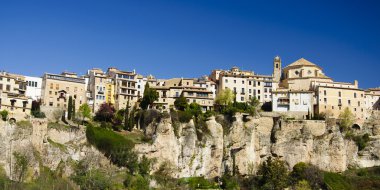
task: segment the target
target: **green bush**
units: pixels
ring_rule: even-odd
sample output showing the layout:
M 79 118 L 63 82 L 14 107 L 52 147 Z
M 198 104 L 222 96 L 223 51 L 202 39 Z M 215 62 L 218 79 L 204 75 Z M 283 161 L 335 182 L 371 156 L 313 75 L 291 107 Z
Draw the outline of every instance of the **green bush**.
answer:
M 140 175 L 132 176 L 134 175 L 127 175 L 127 176 L 123 183 L 124 183 L 124 186 L 129 190 L 148 190 L 149 188 L 149 180 L 147 178 Z
M 181 123 L 186 123 L 190 122 L 190 121 L 193 117 L 193 113 L 192 115 L 191 111 L 187 110 L 185 111 L 180 111 L 176 112 L 178 113 L 178 118 Z
M 347 179 L 343 175 L 336 173 L 329 172 L 325 172 L 324 175 L 324 181 L 329 189 L 334 190 L 340 190 L 345 189 L 343 190 L 348 190 L 352 189 L 351 185 L 347 182 Z
M 210 180 L 206 179 L 203 177 L 189 177 L 191 178 L 187 178 L 183 179 L 186 184 L 188 184 L 190 190 L 191 189 L 214 189 L 218 188 L 218 185 L 214 182 Z
M 3 121 L 6 121 L 8 117 L 9 113 L 7 110 L 2 110 L 1 112 L 0 110 L 0 114 Z
M 360 151 L 364 149 L 367 146 L 367 142 L 368 143 L 370 139 L 369 140 L 369 136 L 367 133 L 362 136 L 358 136 L 354 137 L 354 141 L 355 141 L 358 147 L 359 152 Z
M 115 165 L 127 167 L 131 171 L 135 171 L 137 163 L 137 158 L 136 154 L 132 150 L 135 144 L 130 140 L 125 138 L 121 135 L 114 132 L 110 130 L 103 128 L 87 126 L 86 131 L 86 136 L 89 143 L 93 145 L 108 157 Z

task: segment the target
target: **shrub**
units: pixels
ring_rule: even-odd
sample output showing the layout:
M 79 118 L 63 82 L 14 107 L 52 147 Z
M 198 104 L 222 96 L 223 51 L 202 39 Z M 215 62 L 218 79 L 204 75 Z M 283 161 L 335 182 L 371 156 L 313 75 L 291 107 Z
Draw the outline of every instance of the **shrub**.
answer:
M 368 143 L 370 139 L 369 140 L 369 136 L 367 133 L 362 136 L 358 136 L 354 137 L 353 141 L 354 140 L 355 141 L 359 151 L 363 150 L 367 145 L 367 143 Z
M 176 112 L 178 113 L 178 118 L 181 123 L 186 123 L 190 122 L 190 121 L 193 117 L 193 113 L 192 115 L 191 111 L 187 110 L 185 111 L 180 111 Z
M 29 164 L 29 162 L 30 160 L 26 154 L 18 153 L 19 152 L 15 152 L 13 153 L 15 160 L 13 174 L 14 174 L 18 182 L 22 182 L 23 181 L 27 171 Z
M 128 174 L 126 178 L 123 183 L 125 187 L 129 190 L 145 190 L 149 189 L 149 180 L 140 175 L 133 176 Z
M 95 116 L 94 120 L 97 121 L 112 122 L 115 113 L 115 109 L 112 105 L 107 103 L 103 103 L 98 110 L 95 115 Z
M 3 121 L 6 121 L 8 117 L 9 113 L 7 110 L 2 110 L 1 112 L 0 110 L 0 114 Z
M 185 111 L 185 109 L 187 109 L 189 105 L 188 104 L 186 99 L 183 95 L 182 93 L 181 96 L 176 99 L 174 103 L 174 105 L 176 109 L 181 111 Z
M 136 171 L 138 166 L 137 163 L 137 155 L 132 151 L 134 144 L 132 141 L 125 138 L 123 136 L 112 131 L 104 128 L 102 128 L 87 126 L 86 131 L 86 136 L 89 143 L 93 145 L 103 153 L 104 153 L 106 157 L 110 158 L 111 162 L 119 166 L 123 166 L 128 168 L 132 172 Z
M 260 186 L 264 189 L 282 190 L 288 186 L 288 172 L 284 161 L 282 161 L 278 158 L 272 159 L 272 157 L 268 157 L 268 158 L 265 162 L 260 165 L 258 172 L 259 175 L 261 175 L 260 184 Z
M 335 190 L 346 189 L 344 190 L 352 189 L 350 184 L 349 184 L 344 176 L 340 174 L 336 173 L 329 172 L 325 172 L 324 175 L 324 181 L 330 190 L 331 189 Z
M 98 190 L 111 189 L 112 185 L 111 183 L 111 179 L 108 174 L 100 170 L 98 170 L 90 169 L 89 166 L 82 161 L 80 161 L 76 166 L 74 169 L 74 173 L 71 177 L 72 180 L 78 184 L 81 188 L 83 190 L 91 189 L 92 190 Z

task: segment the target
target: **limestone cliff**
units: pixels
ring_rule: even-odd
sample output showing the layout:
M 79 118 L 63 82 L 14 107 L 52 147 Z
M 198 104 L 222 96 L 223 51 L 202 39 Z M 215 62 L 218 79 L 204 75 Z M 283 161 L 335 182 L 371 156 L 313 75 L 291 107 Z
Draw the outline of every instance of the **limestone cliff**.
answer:
M 279 157 L 285 161 L 290 169 L 298 162 L 311 163 L 323 170 L 336 172 L 340 172 L 352 167 L 368 167 L 380 165 L 380 137 L 376 126 L 367 126 L 361 129 L 357 129 L 357 133 L 369 132 L 371 139 L 368 146 L 358 153 L 358 148 L 354 141 L 345 139 L 335 122 L 328 124 L 324 121 L 304 120 L 284 120 L 274 117 L 260 117 L 254 118 L 250 117 L 244 118 L 242 114 L 237 114 L 227 128 L 222 126 L 223 122 L 218 122 L 220 118 L 211 117 L 206 123 L 208 129 L 200 141 L 197 137 L 197 127 L 193 121 L 180 125 L 176 136 L 172 122 L 170 118 L 163 118 L 160 122 L 147 126 L 153 134 L 153 144 L 137 144 L 135 150 L 141 155 L 156 159 L 153 170 L 157 169 L 162 162 L 169 162 L 177 171 L 172 173 L 174 177 L 204 176 L 213 177 L 222 175 L 225 171 L 236 172 L 243 174 L 254 174 L 257 170 L 259 165 L 269 156 Z M 229 131 L 223 131 L 223 127 Z
M 39 174 L 41 166 L 44 166 L 54 170 L 58 167 L 61 167 L 66 175 L 70 175 L 72 172 L 72 163 L 79 160 L 91 158 L 90 163 L 95 167 L 100 164 L 107 165 L 109 163 L 105 157 L 98 151 L 87 143 L 84 129 L 70 128 L 59 129 L 49 128 L 46 120 L 32 119 L 31 122 L 32 126 L 19 126 L 0 121 L 0 167 L 3 167 L 8 176 L 12 178 L 12 170 L 15 166 L 14 152 L 25 154 L 30 160 L 30 166 L 28 178 L 34 177 Z

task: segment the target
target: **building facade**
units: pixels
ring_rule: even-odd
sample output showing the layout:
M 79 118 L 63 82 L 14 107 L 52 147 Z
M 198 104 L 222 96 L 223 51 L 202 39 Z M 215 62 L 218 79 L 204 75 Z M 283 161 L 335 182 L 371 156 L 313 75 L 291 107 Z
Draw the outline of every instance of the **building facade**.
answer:
M 7 110 L 9 114 L 7 118 L 18 120 L 27 118 L 30 114 L 32 99 L 25 96 L 26 92 L 27 84 L 24 76 L 9 73 L 5 72 L 0 72 L 0 110 Z
M 75 103 L 75 107 L 76 111 L 82 104 L 87 103 L 86 93 L 87 91 L 86 82 L 84 77 L 79 77 L 74 73 L 63 72 L 62 74 L 55 74 L 45 73 L 43 77 L 42 86 L 42 105 L 48 107 L 55 108 L 59 108 L 63 110 L 67 110 L 68 103 L 70 96 Z
M 87 74 L 89 79 L 88 84 L 88 91 L 91 95 L 87 98 L 92 100 L 88 101 L 90 106 L 92 107 L 92 112 L 96 112 L 103 103 L 114 104 L 115 104 L 115 87 L 113 79 L 110 77 L 100 69 L 96 68 L 89 70 Z
M 272 75 L 260 75 L 256 74 L 252 71 L 245 71 L 241 70 L 237 67 L 234 67 L 229 70 L 214 70 L 210 76 L 210 77 L 217 85 L 217 93 L 227 88 L 231 90 L 235 93 L 235 97 L 237 102 L 246 102 L 255 97 L 262 103 L 271 102 L 272 100 L 272 91 L 276 88 L 277 84 Z
M 26 84 L 26 97 L 33 99 L 31 100 L 37 101 L 41 100 L 42 94 L 42 79 L 41 77 L 37 77 L 25 76 Z

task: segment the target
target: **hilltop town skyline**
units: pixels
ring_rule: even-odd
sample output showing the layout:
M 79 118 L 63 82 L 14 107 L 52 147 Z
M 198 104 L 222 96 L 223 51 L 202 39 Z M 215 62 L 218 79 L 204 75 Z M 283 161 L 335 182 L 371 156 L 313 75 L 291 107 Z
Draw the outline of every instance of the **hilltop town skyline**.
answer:
M 380 53 L 379 40 L 380 27 L 375 19 L 380 17 L 378 2 L 363 3 L 349 1 L 343 6 L 338 2 L 298 2 L 291 6 L 284 2 L 220 2 L 216 3 L 211 1 L 193 2 L 178 1 L 174 2 L 163 1 L 159 2 L 150 1 L 102 3 L 102 1 L 80 2 L 74 1 L 56 2 L 40 1 L 36 2 L 8 1 L 0 4 L 0 68 L 13 73 L 19 73 L 27 75 L 40 76 L 43 72 L 56 73 L 66 70 L 83 74 L 89 68 L 106 68 L 111 66 L 126 70 L 135 70 L 145 75 L 152 74 L 159 78 L 188 77 L 201 76 L 216 68 L 225 69 L 235 66 L 262 74 L 271 73 L 271 62 L 274 56 L 278 55 L 282 58 L 284 67 L 302 57 L 325 68 L 326 73 L 337 81 L 351 81 L 356 78 L 363 88 L 379 86 L 380 80 L 372 77 L 377 75 L 380 65 L 377 57 Z

